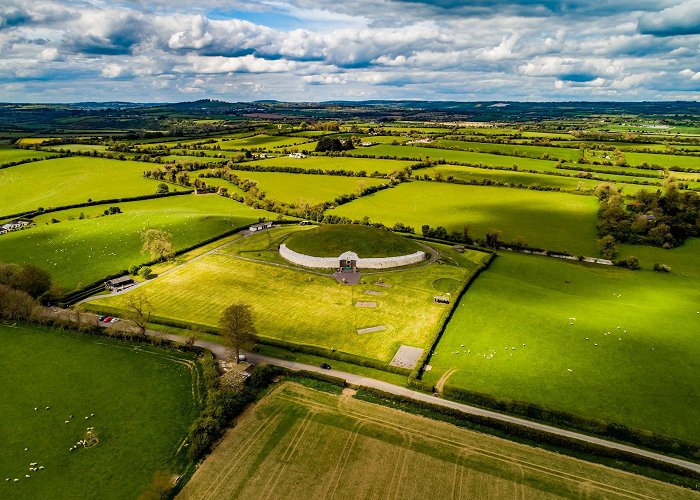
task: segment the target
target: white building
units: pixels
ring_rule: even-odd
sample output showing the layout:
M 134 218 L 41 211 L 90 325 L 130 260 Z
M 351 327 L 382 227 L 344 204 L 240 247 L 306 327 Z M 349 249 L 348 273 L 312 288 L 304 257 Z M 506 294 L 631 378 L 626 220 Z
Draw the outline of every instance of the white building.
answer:
M 249 231 L 254 232 L 260 231 L 262 230 L 271 228 L 273 224 L 271 220 L 266 222 L 262 222 L 249 226 Z

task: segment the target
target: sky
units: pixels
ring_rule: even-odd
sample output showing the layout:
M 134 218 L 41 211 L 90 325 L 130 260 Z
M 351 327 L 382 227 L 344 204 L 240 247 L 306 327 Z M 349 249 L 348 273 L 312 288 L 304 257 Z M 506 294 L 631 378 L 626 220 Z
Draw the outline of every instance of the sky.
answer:
M 126 0 L 118 2 L 91 0 L 0 0 L 0 102 L 58 102 L 103 101 L 170 102 L 208 98 L 229 101 L 279 100 L 300 101 L 392 99 L 471 101 L 480 100 L 556 101 L 577 100 L 700 100 L 700 0 L 538 0 L 352 0 L 187 0 Z

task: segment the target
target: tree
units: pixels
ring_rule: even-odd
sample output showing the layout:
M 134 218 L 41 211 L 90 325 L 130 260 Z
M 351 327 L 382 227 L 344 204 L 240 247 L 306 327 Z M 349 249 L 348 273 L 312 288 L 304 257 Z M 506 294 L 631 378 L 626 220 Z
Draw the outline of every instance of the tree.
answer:
M 500 237 L 500 231 L 494 230 L 491 231 L 486 233 L 486 245 L 492 248 L 496 248 L 498 246 Z
M 146 295 L 141 290 L 133 294 L 129 294 L 126 303 L 128 313 L 128 317 L 138 328 L 141 336 L 145 336 L 147 324 L 150 322 L 151 314 L 151 305 Z
M 239 362 L 240 349 L 252 347 L 255 342 L 256 331 L 253 320 L 252 307 L 244 303 L 236 303 L 225 309 L 219 321 L 220 331 L 224 344 L 235 357 L 236 364 Z
M 147 229 L 141 233 L 142 243 L 143 241 L 142 253 L 149 253 L 152 259 L 156 259 L 165 260 L 171 257 L 173 254 L 172 234 L 166 231 L 157 229 Z
M 607 259 L 613 259 L 617 252 L 617 246 L 615 242 L 615 238 L 611 235 L 606 235 L 598 240 L 598 244 L 601 251 L 602 256 Z
M 165 194 L 169 192 L 169 187 L 168 185 L 164 183 L 160 183 L 157 188 L 156 193 L 157 194 Z

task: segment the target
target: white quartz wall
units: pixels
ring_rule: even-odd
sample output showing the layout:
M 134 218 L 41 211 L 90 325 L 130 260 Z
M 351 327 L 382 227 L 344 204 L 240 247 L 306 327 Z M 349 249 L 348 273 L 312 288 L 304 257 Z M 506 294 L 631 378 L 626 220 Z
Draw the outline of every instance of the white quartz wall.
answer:
M 384 269 L 404 266 L 422 262 L 426 256 L 423 251 L 418 251 L 413 254 L 382 258 L 359 258 L 357 262 L 357 267 L 361 269 Z M 279 250 L 280 255 L 288 261 L 301 266 L 311 268 L 336 268 L 339 264 L 339 257 L 314 257 L 299 253 L 292 250 L 282 243 Z

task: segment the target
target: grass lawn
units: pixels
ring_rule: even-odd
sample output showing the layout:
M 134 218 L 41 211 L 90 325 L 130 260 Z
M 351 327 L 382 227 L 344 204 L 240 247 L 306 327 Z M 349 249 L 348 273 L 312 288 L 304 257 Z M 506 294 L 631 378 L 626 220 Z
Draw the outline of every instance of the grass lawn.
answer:
M 675 486 L 468 430 L 356 399 L 347 392 L 341 395 L 319 391 L 286 381 L 243 416 L 196 472 L 180 494 L 183 499 L 250 497 L 281 498 L 553 498 L 595 497 L 615 498 L 648 496 L 669 499 L 694 497 L 693 492 Z
M 124 213 L 110 216 L 97 217 L 107 206 L 97 206 L 62 211 L 41 216 L 36 219 L 36 227 L 3 235 L 0 239 L 0 261 L 13 262 L 24 264 L 32 263 L 50 272 L 54 281 L 69 290 L 83 286 L 133 265 L 151 260 L 149 255 L 142 254 L 140 233 L 147 228 L 165 229 L 173 234 L 173 244 L 176 249 L 184 248 L 232 229 L 257 221 L 259 217 L 274 215 L 216 195 L 183 195 L 172 197 L 117 204 Z M 46 224 L 52 217 L 61 220 L 56 224 Z M 76 219 L 81 212 L 88 218 Z
M 449 231 L 462 232 L 464 226 L 469 225 L 472 237 L 483 237 L 487 231 L 494 230 L 502 231 L 501 239 L 508 242 L 522 236 L 531 245 L 553 250 L 564 250 L 574 254 L 598 255 L 598 250 L 595 224 L 597 200 L 593 197 L 554 192 L 545 192 L 501 187 L 469 186 L 441 183 L 415 181 L 363 197 L 328 211 L 332 214 L 358 220 L 367 215 L 372 222 L 381 222 L 388 226 L 401 222 L 413 227 L 419 232 L 422 225 L 427 224 L 432 227 L 443 226 Z
M 320 257 L 335 257 L 348 250 L 356 252 L 359 256 L 364 258 L 396 256 L 410 254 L 422 249 L 415 241 L 399 235 L 385 229 L 358 225 L 333 225 L 323 225 L 307 231 L 294 233 L 285 243 L 290 249 L 305 254 Z
M 478 252 L 458 254 L 448 247 L 439 247 L 447 262 L 385 273 L 364 275 L 365 284 L 354 286 L 339 285 L 333 278 L 261 262 L 251 262 L 235 255 L 239 247 L 243 256 L 263 260 L 266 253 L 277 253 L 277 248 L 252 253 L 247 242 L 251 238 L 241 238 L 225 249 L 192 262 L 158 278 L 140 288 L 149 298 L 157 316 L 216 328 L 221 311 L 235 300 L 252 304 L 259 336 L 296 343 L 323 347 L 388 362 L 401 344 L 426 348 L 440 317 L 447 312 L 447 306 L 434 303 L 433 298 L 445 282 L 458 284 L 467 278 L 484 256 Z M 127 295 L 98 299 L 90 303 L 92 309 L 117 312 L 122 306 Z M 386 330 L 358 335 L 357 329 L 384 325 Z M 376 302 L 377 307 L 355 307 L 356 302 Z M 380 277 L 392 287 L 382 287 L 374 284 Z M 376 295 L 365 294 L 365 289 L 380 293 Z M 264 238 L 263 233 L 254 236 Z
M 153 169 L 153 164 L 138 162 L 86 157 L 68 157 L 29 163 L 0 170 L 0 183 L 3 187 L 3 195 L 0 199 L 0 215 L 16 213 L 41 208 L 53 207 L 85 202 L 89 199 L 97 200 L 136 196 L 155 193 L 158 182 L 144 178 L 142 174 L 144 170 Z
M 43 498 L 62 499 L 85 498 L 135 498 L 144 490 L 156 471 L 176 472 L 176 453 L 198 411 L 200 390 L 192 355 L 37 327 L 11 327 L 0 324 L 0 384 L 6 388 L 0 401 L 0 441 L 3 449 L 0 455 L 0 498 Z M 96 428 L 100 443 L 92 448 L 69 449 L 84 436 L 87 426 Z M 29 464 L 35 462 L 46 468 L 29 472 Z
M 262 167 L 290 167 L 306 169 L 337 170 L 342 170 L 356 172 L 365 171 L 368 175 L 376 172 L 383 174 L 388 174 L 394 171 L 403 169 L 417 163 L 413 161 L 406 161 L 390 160 L 371 158 L 365 158 L 317 156 L 308 156 L 302 159 L 292 158 L 286 155 L 272 158 L 247 162 L 246 165 L 256 165 Z
M 55 155 L 49 152 L 32 150 L 18 149 L 8 146 L 0 146 L 0 165 L 12 162 L 23 161 L 28 159 L 41 158 L 47 158 Z
M 309 174 L 298 174 L 274 172 L 263 172 L 233 171 L 237 176 L 257 182 L 260 189 L 265 192 L 268 198 L 289 203 L 301 203 L 306 202 L 313 205 L 333 200 L 340 195 L 356 193 L 360 188 L 378 185 L 387 182 L 383 179 L 350 177 Z
M 700 327 L 700 288 L 697 280 L 677 275 L 575 264 L 539 257 L 502 253 L 472 286 L 458 305 L 430 363 L 433 369 L 425 374 L 426 380 L 433 383 L 450 370 L 457 370 L 446 382 L 450 385 L 509 399 L 528 401 L 591 418 L 597 418 L 670 435 L 697 442 L 700 435 L 700 387 L 695 376 L 700 370 L 700 343 L 697 338 Z
M 647 270 L 652 270 L 654 263 L 666 264 L 671 267 L 672 273 L 681 275 L 689 278 L 700 279 L 700 238 L 691 238 L 682 245 L 676 248 L 670 249 L 665 249 L 651 246 L 623 244 L 619 245 L 619 254 L 622 256 L 635 256 L 639 258 L 641 266 Z

